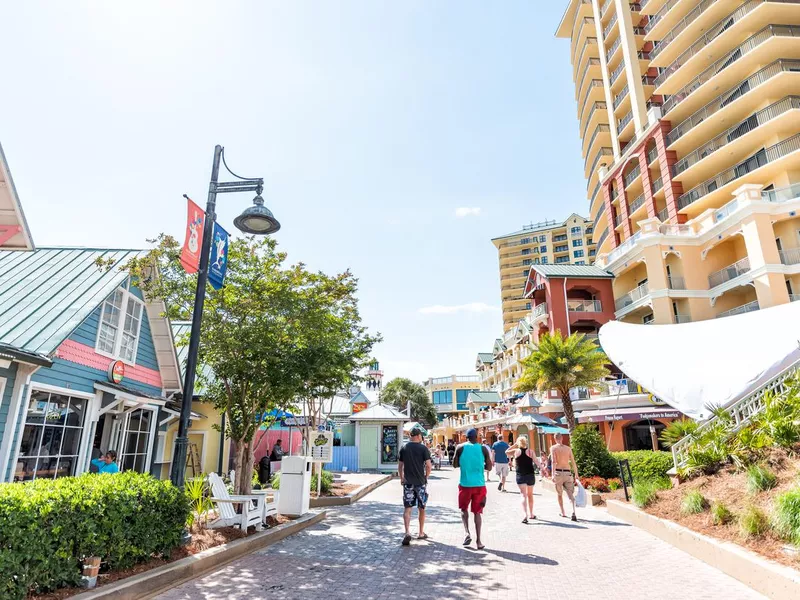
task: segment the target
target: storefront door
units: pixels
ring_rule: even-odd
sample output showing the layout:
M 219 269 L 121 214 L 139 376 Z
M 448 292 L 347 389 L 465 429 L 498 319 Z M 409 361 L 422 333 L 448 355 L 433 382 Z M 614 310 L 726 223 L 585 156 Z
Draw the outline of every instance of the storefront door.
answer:
M 378 427 L 374 424 L 361 424 L 359 427 L 359 470 L 377 470 L 378 466 Z

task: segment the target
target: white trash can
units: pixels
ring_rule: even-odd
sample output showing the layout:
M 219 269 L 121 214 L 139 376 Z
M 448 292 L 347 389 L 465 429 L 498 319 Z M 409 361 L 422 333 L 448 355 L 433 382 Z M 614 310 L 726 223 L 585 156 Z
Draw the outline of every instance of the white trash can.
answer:
M 279 505 L 279 513 L 291 517 L 298 517 L 308 512 L 310 508 L 311 458 L 303 456 L 284 456 L 281 462 Z

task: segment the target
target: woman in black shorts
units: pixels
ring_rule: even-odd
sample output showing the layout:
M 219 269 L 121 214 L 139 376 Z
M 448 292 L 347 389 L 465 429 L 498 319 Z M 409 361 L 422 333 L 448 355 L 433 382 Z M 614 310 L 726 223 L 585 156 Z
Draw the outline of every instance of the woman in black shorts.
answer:
M 516 482 L 519 488 L 522 499 L 523 517 L 523 523 L 527 524 L 529 519 L 535 519 L 534 510 L 534 502 L 533 493 L 535 481 L 534 464 L 536 460 L 533 454 L 528 447 L 528 439 L 524 434 L 518 437 L 517 442 L 507 451 L 508 457 L 515 459 L 516 469 Z

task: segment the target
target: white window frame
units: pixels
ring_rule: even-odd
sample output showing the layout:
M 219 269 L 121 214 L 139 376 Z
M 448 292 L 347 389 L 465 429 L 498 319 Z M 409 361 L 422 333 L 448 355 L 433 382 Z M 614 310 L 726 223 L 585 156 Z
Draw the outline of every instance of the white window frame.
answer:
M 130 281 L 121 286 L 117 289 L 123 293 L 122 302 L 119 311 L 119 318 L 117 324 L 117 333 L 113 352 L 107 352 L 99 347 L 101 330 L 102 330 L 104 308 L 105 304 L 110 299 L 111 294 L 103 301 L 99 315 L 95 345 L 95 352 L 103 356 L 121 361 L 128 365 L 135 366 L 139 346 L 141 339 L 141 329 L 142 323 L 146 316 L 145 304 L 130 291 Z M 140 315 L 136 335 L 135 346 L 132 359 L 128 359 L 121 356 L 121 348 L 124 331 L 125 320 L 127 313 L 128 306 L 131 301 L 140 304 Z M 113 293 L 116 293 L 116 288 Z

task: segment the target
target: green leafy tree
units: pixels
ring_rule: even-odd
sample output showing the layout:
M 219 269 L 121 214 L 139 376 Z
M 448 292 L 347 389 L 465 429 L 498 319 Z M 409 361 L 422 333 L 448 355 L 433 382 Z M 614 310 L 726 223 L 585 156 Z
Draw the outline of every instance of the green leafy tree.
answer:
M 607 366 L 609 360 L 596 344 L 579 332 L 564 338 L 558 329 L 554 333 L 545 333 L 540 336 L 538 346 L 534 346 L 532 354 L 521 361 L 523 366 L 523 372 L 515 388 L 521 392 L 533 391 L 546 392 L 552 389 L 558 390 L 570 432 L 575 429 L 575 417 L 569 390 L 576 387 L 602 386 L 602 382 L 609 374 Z
M 395 378 L 384 386 L 380 396 L 381 401 L 394 406 L 401 410 L 405 410 L 409 401 L 411 402 L 411 419 L 419 422 L 428 427 L 433 426 L 437 421 L 437 414 L 434 406 L 423 386 L 406 378 Z
M 219 290 L 208 287 L 202 323 L 199 361 L 205 368 L 199 374 L 204 399 L 226 414 L 226 434 L 234 443 L 234 460 L 237 477 L 235 485 L 237 494 L 250 493 L 255 446 L 254 437 L 261 426 L 271 424 L 265 414 L 275 408 L 287 409 L 301 398 L 347 387 L 369 359 L 372 347 L 381 337 L 369 334 L 362 325 L 356 300 L 357 281 L 349 271 L 333 276 L 308 271 L 303 264 L 286 265 L 286 254 L 278 251 L 276 242 L 268 238 L 244 237 L 230 241 L 225 286 Z M 130 269 L 140 280 L 147 298 L 164 300 L 168 317 L 187 320 L 191 318 L 197 275 L 187 275 L 179 263 L 180 246 L 173 237 L 161 235 L 150 255 L 131 264 Z

